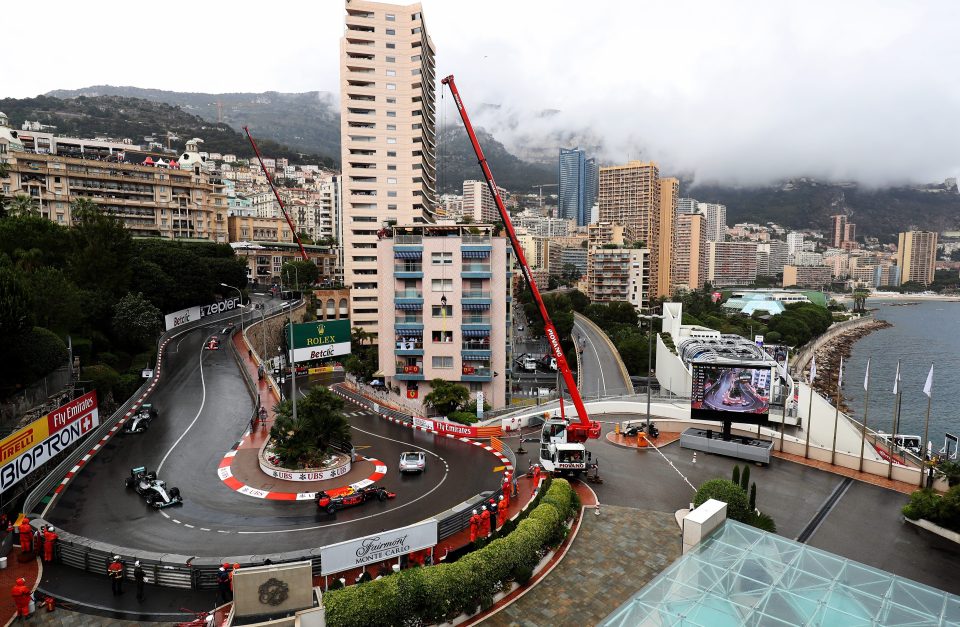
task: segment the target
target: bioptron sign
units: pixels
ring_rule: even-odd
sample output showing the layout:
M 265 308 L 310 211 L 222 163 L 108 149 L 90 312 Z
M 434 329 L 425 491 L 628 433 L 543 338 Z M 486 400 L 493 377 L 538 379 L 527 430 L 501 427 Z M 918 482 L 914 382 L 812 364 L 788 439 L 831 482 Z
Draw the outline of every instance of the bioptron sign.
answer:
M 99 425 L 99 418 L 96 391 L 92 391 L 64 405 L 0 441 L 0 494 L 7 490 Z
M 216 314 L 235 309 L 240 305 L 240 301 L 239 297 L 232 297 L 206 305 L 193 307 L 177 311 L 166 315 L 165 318 L 165 327 L 167 331 L 179 327 L 207 316 Z
M 342 355 L 350 354 L 351 350 L 350 324 L 349 320 L 330 320 L 293 324 L 293 362 L 298 363 L 312 361 Z
M 374 534 L 321 548 L 321 576 L 335 573 L 402 556 L 411 552 L 435 546 L 438 541 L 438 527 L 436 519 L 430 519 L 410 526 Z

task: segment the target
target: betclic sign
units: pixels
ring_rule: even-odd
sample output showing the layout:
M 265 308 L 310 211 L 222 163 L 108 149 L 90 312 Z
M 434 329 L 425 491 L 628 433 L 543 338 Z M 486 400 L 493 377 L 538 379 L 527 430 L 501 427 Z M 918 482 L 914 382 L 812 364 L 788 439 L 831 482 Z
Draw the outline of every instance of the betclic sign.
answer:
M 240 306 L 240 297 L 233 297 L 205 305 L 192 307 L 181 310 L 165 315 L 165 329 L 168 331 L 198 320 L 204 317 L 221 313 L 235 309 Z
M 351 329 L 349 320 L 327 320 L 302 323 L 293 325 L 292 334 L 292 359 L 294 363 L 307 362 L 337 356 L 351 354 Z M 288 326 L 286 333 L 291 333 Z
M 0 493 L 4 492 L 98 426 L 99 418 L 96 391 L 92 391 L 62 406 L 6 438 L 0 442 Z

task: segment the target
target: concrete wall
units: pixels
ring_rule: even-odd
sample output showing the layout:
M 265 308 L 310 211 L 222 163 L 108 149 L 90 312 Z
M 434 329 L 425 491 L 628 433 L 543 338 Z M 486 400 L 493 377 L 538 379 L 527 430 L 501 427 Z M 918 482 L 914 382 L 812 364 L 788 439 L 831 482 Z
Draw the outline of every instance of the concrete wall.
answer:
M 680 357 L 676 355 L 663 343 L 662 338 L 657 334 L 656 367 L 655 375 L 662 389 L 665 389 L 676 395 L 689 398 L 692 388 L 692 377 L 691 373 L 684 364 Z
M 793 359 L 790 365 L 792 371 L 799 372 L 806 369 L 815 351 L 841 334 L 858 327 L 862 326 L 876 320 L 872 317 L 865 316 L 837 323 L 836 323 L 829 328 L 826 332 L 809 343 L 802 348 Z
M 312 567 L 309 561 L 288 564 L 242 568 L 234 574 L 234 590 L 235 616 L 242 617 L 265 615 L 278 615 L 294 611 L 313 607 L 314 601 L 312 578 Z M 273 605 L 261 598 L 260 588 L 272 578 L 287 585 L 287 598 L 277 605 Z

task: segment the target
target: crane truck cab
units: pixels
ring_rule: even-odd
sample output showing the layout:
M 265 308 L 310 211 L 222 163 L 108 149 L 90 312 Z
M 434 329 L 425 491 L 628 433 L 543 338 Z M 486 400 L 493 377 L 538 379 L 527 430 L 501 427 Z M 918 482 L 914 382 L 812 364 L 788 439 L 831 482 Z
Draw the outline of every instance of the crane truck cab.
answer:
M 553 417 L 546 420 L 541 433 L 540 450 L 540 463 L 545 471 L 575 477 L 585 473 L 590 456 L 583 443 L 569 442 L 567 438 L 567 428 L 570 422 L 567 418 Z

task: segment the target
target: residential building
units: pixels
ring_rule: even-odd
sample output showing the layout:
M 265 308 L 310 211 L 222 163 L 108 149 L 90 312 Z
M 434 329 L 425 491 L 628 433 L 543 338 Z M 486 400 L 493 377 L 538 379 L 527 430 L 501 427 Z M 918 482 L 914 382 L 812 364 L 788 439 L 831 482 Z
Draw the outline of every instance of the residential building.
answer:
M 823 255 L 819 253 L 804 250 L 788 255 L 788 263 L 792 265 L 801 266 L 821 266 L 823 263 Z
M 895 286 L 900 284 L 900 266 L 890 264 L 888 265 L 878 265 L 874 270 L 873 287 L 890 286 Z
M 510 249 L 507 238 L 492 236 L 493 227 L 489 225 L 403 225 L 377 243 L 379 281 L 379 363 L 387 388 L 400 387 L 406 404 L 420 404 L 431 390 L 430 381 L 436 378 L 464 384 L 475 395 L 481 391 L 486 401 L 496 409 L 506 404 L 506 373 L 510 363 L 508 343 L 510 327 Z
M 847 216 L 843 214 L 830 216 L 830 238 L 827 243 L 829 247 L 839 248 L 846 239 L 847 229 Z
M 436 188 L 436 97 L 435 48 L 429 36 L 420 4 L 401 5 L 357 0 L 346 1 L 345 32 L 341 42 L 340 77 L 341 109 L 341 144 L 344 281 L 351 289 L 351 324 L 373 334 L 377 333 L 378 313 L 383 307 L 378 301 L 377 247 L 378 235 L 384 224 L 412 224 L 432 222 L 435 218 L 438 202 Z
M 649 265 L 650 253 L 649 249 L 625 248 L 615 249 L 594 249 L 590 251 L 587 274 L 588 291 L 587 296 L 593 302 L 601 303 L 625 301 L 632 303 L 638 310 L 648 307 L 651 287 Z
M 575 247 L 563 247 L 559 254 L 561 269 L 569 264 L 575 266 L 583 278 L 587 275 L 588 263 L 588 249 L 579 246 Z
M 591 249 L 608 245 L 624 246 L 625 242 L 625 226 L 609 222 L 599 222 L 588 225 L 588 248 Z
M 718 242 L 710 241 L 709 246 L 708 279 L 714 287 L 745 285 L 753 284 L 756 280 L 757 274 L 757 244 L 752 242 Z
M 0 156 L 9 166 L 9 172 L 0 189 L 4 195 L 26 194 L 36 200 L 38 214 L 61 225 L 73 224 L 72 202 L 81 198 L 93 201 L 104 211 L 118 218 L 134 236 L 186 239 L 201 239 L 224 243 L 228 242 L 227 223 L 228 203 L 221 180 L 198 165 L 199 157 L 194 143 L 181 159 L 174 158 L 158 167 L 151 156 L 127 151 L 123 158 L 136 159 L 136 163 L 120 160 L 102 161 L 88 145 L 75 156 L 29 152 L 8 129 L 0 127 Z
M 627 164 L 600 168 L 599 181 L 599 203 L 600 221 L 624 226 L 625 238 L 630 242 L 643 241 L 651 251 L 655 263 L 659 244 L 659 226 L 660 196 L 659 169 L 656 163 L 650 162 L 632 161 Z
M 932 283 L 934 278 L 938 234 L 934 232 L 913 231 L 899 233 L 897 253 L 897 264 L 900 269 L 900 283 L 915 282 L 925 285 Z
M 706 216 L 707 224 L 707 240 L 713 242 L 721 242 L 725 241 L 727 228 L 726 221 L 726 209 L 725 205 L 712 203 L 698 203 L 698 210 Z
M 313 300 L 316 305 L 315 312 L 317 320 L 337 320 L 349 318 L 349 288 L 330 288 L 328 289 L 317 289 L 313 291 Z
M 697 213 L 681 213 L 677 215 L 676 244 L 672 262 L 671 278 L 673 284 L 671 289 L 700 290 L 706 282 L 709 256 L 709 243 L 706 238 L 706 220 L 704 215 Z
M 788 250 L 788 255 L 803 251 L 805 237 L 803 233 L 797 232 L 791 232 L 787 234 L 786 239 Z
M 659 239 L 657 250 L 658 257 L 656 266 L 658 270 L 655 275 L 656 283 L 653 287 L 654 297 L 665 297 L 670 295 L 672 282 L 671 275 L 672 261 L 676 247 L 676 233 L 677 205 L 679 193 L 679 180 L 675 178 L 660 178 Z
M 250 286 L 267 288 L 275 285 L 279 286 L 282 282 L 281 273 L 283 264 L 302 259 L 299 246 L 288 241 L 270 241 L 266 238 L 258 241 L 242 241 L 231 244 L 237 257 L 245 259 L 247 266 L 247 276 Z M 330 248 L 311 245 L 304 245 L 312 263 L 317 265 L 319 273 L 318 282 L 322 284 L 338 284 L 338 257 L 336 251 Z M 280 233 L 281 226 L 271 227 L 264 225 L 264 235 L 270 235 L 269 231 L 274 228 Z M 275 219 L 251 218 L 255 220 L 281 220 Z
M 590 223 L 591 210 L 597 199 L 598 173 L 596 160 L 592 158 L 587 158 L 585 152 L 579 148 L 568 149 L 559 148 L 559 186 L 558 217 L 568 220 L 574 220 L 578 226 L 584 226 Z
M 761 242 L 757 244 L 757 272 L 759 276 L 774 276 L 782 273 L 783 268 L 786 264 L 788 256 L 788 243 L 776 240 L 772 240 L 767 242 Z
M 443 194 L 440 198 L 440 204 L 439 215 L 448 219 L 459 220 L 464 216 L 463 207 L 463 195 Z
M 843 240 L 842 245 L 852 243 L 856 246 L 855 242 L 856 238 L 856 224 L 847 222 L 844 232 L 844 236 Z
M 463 182 L 462 191 L 462 215 L 464 219 L 468 218 L 477 223 L 496 223 L 502 220 L 488 185 L 485 181 L 468 180 Z M 506 190 L 498 186 L 498 191 L 502 199 L 506 194 Z
M 677 202 L 677 212 L 680 214 L 691 214 L 698 213 L 698 201 L 692 198 L 679 198 Z
M 821 289 L 831 284 L 832 280 L 832 269 L 828 266 L 808 266 L 786 265 L 784 269 L 782 287 L 804 287 Z

